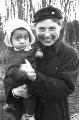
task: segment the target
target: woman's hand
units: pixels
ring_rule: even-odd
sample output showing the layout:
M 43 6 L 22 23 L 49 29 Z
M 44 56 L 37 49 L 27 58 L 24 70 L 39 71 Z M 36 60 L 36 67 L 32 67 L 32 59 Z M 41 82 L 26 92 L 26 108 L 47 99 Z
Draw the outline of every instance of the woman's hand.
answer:
M 26 72 L 28 79 L 32 81 L 35 81 L 36 77 L 36 75 L 35 71 L 32 67 L 30 63 L 26 58 L 25 60 L 25 64 L 21 64 L 20 67 L 20 71 L 22 71 Z
M 31 64 L 30 63 L 27 59 L 25 59 L 25 63 L 20 65 L 20 69 L 21 71 L 30 72 L 35 70 L 33 69 Z
M 27 85 L 23 85 L 21 86 L 20 86 L 16 88 L 15 88 L 12 90 L 14 95 L 18 97 L 28 98 L 28 97 L 32 95 L 29 95 L 28 90 L 28 86 Z
M 35 81 L 36 77 L 36 74 L 34 69 L 29 70 L 31 69 L 29 68 L 27 68 L 26 64 L 21 64 L 20 69 L 20 71 L 22 71 L 26 72 L 28 79 L 32 81 Z
M 35 81 L 36 79 L 36 75 L 35 71 L 30 71 L 32 72 L 27 72 L 27 75 L 28 79 L 32 80 L 30 81 Z

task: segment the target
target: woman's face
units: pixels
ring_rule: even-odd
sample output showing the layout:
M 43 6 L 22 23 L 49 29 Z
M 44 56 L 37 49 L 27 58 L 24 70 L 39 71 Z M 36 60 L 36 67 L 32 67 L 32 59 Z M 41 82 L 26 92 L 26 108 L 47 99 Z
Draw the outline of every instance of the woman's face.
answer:
M 16 29 L 13 33 L 11 38 L 12 40 L 11 39 L 13 47 L 17 48 L 15 49 L 24 50 L 28 45 L 29 47 L 30 42 L 29 41 L 29 33 L 24 29 Z
M 60 32 L 61 28 L 61 27 L 57 22 L 50 19 L 46 19 L 46 20 L 41 21 L 36 24 L 36 35 L 38 39 L 42 44 L 46 46 L 50 46 L 54 44 L 57 40 L 59 37 Z

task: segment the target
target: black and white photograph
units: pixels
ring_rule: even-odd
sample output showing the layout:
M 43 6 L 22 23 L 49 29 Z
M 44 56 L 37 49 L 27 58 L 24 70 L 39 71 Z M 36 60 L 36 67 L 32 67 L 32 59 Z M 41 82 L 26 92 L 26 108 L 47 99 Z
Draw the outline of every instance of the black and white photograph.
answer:
M 79 120 L 79 0 L 0 0 L 0 120 Z

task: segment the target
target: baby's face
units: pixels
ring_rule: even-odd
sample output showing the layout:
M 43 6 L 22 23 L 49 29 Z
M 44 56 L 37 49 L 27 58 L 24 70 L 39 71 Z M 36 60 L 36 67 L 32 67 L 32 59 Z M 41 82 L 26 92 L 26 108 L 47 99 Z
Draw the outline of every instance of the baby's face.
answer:
M 19 50 L 24 50 L 28 45 L 29 47 L 30 41 L 29 36 L 30 38 L 28 31 L 27 31 L 24 29 L 18 29 L 14 31 L 12 35 L 12 43 L 13 47 Z

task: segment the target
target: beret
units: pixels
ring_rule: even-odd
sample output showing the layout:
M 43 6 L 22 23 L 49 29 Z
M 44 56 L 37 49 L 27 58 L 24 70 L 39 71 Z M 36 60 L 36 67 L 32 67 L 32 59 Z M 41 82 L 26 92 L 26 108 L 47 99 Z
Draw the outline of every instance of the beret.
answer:
M 47 6 L 49 7 L 42 8 L 35 13 L 34 15 L 34 19 L 33 23 L 36 23 L 46 19 L 49 18 L 63 19 L 61 11 L 57 8 L 51 6 Z

